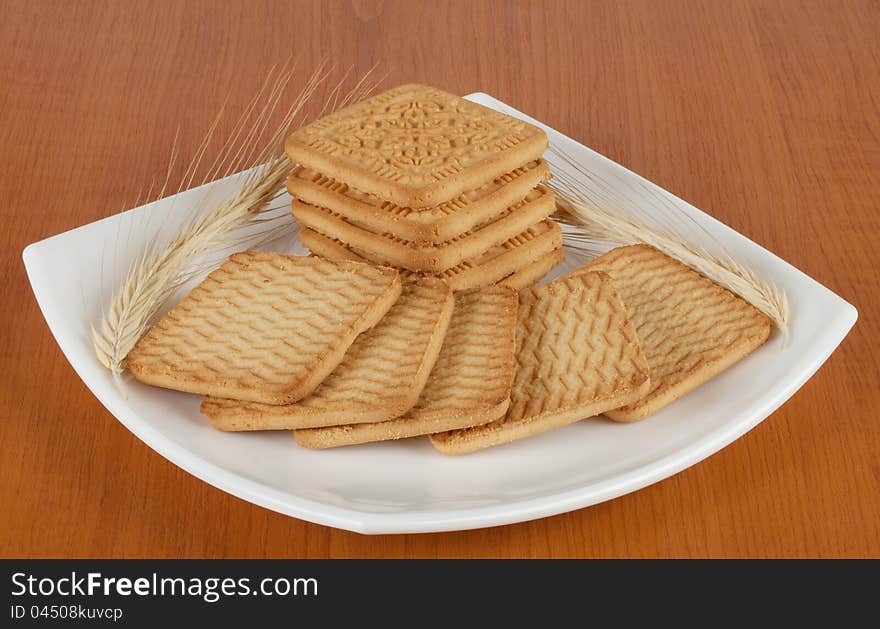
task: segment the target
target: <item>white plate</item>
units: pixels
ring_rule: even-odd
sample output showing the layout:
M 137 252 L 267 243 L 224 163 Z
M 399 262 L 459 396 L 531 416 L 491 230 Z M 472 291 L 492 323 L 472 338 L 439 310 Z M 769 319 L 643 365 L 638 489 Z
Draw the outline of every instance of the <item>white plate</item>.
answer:
M 740 363 L 649 419 L 633 424 L 619 424 L 595 418 L 525 440 L 462 457 L 446 457 L 434 451 L 425 438 L 313 452 L 297 447 L 289 433 L 235 434 L 214 431 L 198 411 L 199 397 L 129 382 L 125 399 L 106 370 L 94 359 L 87 323 L 98 319 L 104 299 L 117 283 L 130 259 L 141 251 L 153 224 L 172 230 L 186 213 L 178 210 L 194 203 L 203 194 L 221 194 L 231 183 L 225 180 L 105 219 L 27 246 L 23 256 L 33 290 L 51 331 L 76 372 L 106 408 L 134 434 L 167 459 L 201 479 L 244 500 L 305 520 L 364 533 L 432 532 L 501 525 L 548 516 L 595 504 L 636 490 L 674 474 L 711 455 L 755 426 L 795 393 L 837 347 L 858 318 L 855 308 L 798 270 L 736 232 L 675 197 L 668 197 L 698 220 L 740 260 L 787 292 L 793 313 L 790 344 L 783 350 L 779 334 Z M 552 142 L 594 170 L 632 188 L 647 185 L 640 177 L 544 125 Z M 485 94 L 473 94 L 470 99 L 518 117 L 529 118 Z M 564 273 L 575 264 L 570 254 L 553 276 Z M 303 252 L 297 241 L 286 250 Z

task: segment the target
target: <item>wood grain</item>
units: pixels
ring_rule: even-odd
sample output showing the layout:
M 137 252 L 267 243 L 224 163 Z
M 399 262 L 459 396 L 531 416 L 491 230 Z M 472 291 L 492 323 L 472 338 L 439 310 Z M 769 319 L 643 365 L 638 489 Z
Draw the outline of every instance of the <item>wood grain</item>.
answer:
M 880 333 L 880 72 L 880 5 L 874 2 L 436 2 L 0 2 L 0 198 L 2 202 L 0 385 L 0 556 L 91 557 L 598 557 L 880 556 L 880 369 L 876 347 Z M 295 55 L 304 70 L 327 58 L 360 74 L 378 63 L 387 86 L 418 80 L 458 93 L 486 90 L 662 185 L 762 244 L 855 304 L 861 319 L 837 352 L 790 401 L 749 434 L 699 465 L 642 491 L 581 511 L 514 526 L 450 534 L 366 537 L 293 520 L 233 498 L 177 469 L 137 440 L 102 407 L 77 378 L 51 337 L 28 286 L 20 255 L 26 244 L 124 209 L 151 178 L 163 175 L 176 131 L 182 155 L 190 155 L 225 99 L 231 112 L 241 110 L 271 65 Z

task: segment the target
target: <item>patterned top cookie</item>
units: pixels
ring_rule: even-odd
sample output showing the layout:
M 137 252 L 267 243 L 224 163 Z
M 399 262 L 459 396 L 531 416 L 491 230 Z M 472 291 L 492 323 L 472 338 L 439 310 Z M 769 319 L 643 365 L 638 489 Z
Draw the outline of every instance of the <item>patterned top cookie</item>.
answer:
M 293 161 L 315 169 L 328 176 L 403 207 L 422 208 L 440 205 L 467 191 L 472 190 L 541 156 L 548 146 L 546 134 L 537 127 L 434 88 L 411 83 L 395 88 L 329 115 L 291 134 L 286 141 L 286 151 Z
M 126 365 L 137 379 L 148 384 L 182 391 L 271 404 L 288 404 L 309 394 L 337 366 L 357 335 L 376 324 L 400 296 L 401 284 L 398 271 L 354 262 L 333 262 L 318 258 L 249 251 L 233 255 L 151 328 L 126 357 Z

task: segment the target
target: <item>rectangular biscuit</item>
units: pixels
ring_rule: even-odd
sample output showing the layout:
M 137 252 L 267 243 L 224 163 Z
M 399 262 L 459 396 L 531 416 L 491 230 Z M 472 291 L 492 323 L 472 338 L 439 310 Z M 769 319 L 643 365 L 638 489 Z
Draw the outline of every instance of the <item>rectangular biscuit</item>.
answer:
M 335 262 L 318 258 L 250 251 L 234 254 L 207 277 L 148 331 L 126 357 L 126 366 L 137 379 L 148 384 L 188 392 L 274 404 L 289 403 L 310 394 L 339 363 L 356 336 L 378 322 L 400 295 L 401 283 L 398 271 L 354 262 Z
M 326 448 L 411 437 L 482 424 L 496 419 L 504 414 L 508 406 L 513 370 L 517 301 L 516 291 L 509 288 L 495 286 L 475 291 L 456 294 L 454 311 L 439 357 L 415 407 L 401 417 L 376 423 L 365 423 L 295 431 L 295 438 L 300 445 L 310 448 Z
M 428 86 L 411 84 L 397 87 L 342 109 L 296 131 L 287 138 L 285 149 L 292 161 L 307 166 L 356 188 L 402 207 L 421 208 L 438 206 L 540 157 L 548 146 L 547 136 L 542 130 L 525 122 Z
M 480 426 L 431 435 L 432 445 L 445 454 L 461 454 L 527 437 L 595 415 L 639 399 L 650 387 L 648 365 L 626 311 L 615 290 L 611 278 L 603 273 L 586 273 L 579 276 L 565 278 L 520 291 L 516 336 L 516 359 L 510 406 L 503 418 Z
M 475 258 L 467 260 L 444 272 L 432 276 L 443 279 L 455 291 L 469 290 L 497 283 L 541 260 L 562 247 L 563 243 L 561 228 L 553 219 L 546 219 L 535 225 L 531 226 L 515 237 L 488 249 Z M 338 240 L 304 227 L 300 232 L 301 243 L 315 254 L 332 259 L 343 259 L 379 263 L 370 259 L 370 253 L 346 245 Z M 401 276 L 408 277 L 417 273 L 403 270 Z
M 299 236 L 302 246 L 308 249 L 312 255 L 335 260 L 347 260 L 367 263 L 371 263 L 369 259 L 357 253 L 336 238 L 331 237 L 306 227 L 301 227 L 299 231 Z M 402 276 L 410 272 L 403 271 Z
M 440 273 L 453 267 L 465 260 L 474 257 L 520 233 L 528 227 L 545 219 L 555 210 L 554 193 L 547 188 L 540 186 L 528 192 L 525 198 L 508 208 L 493 220 L 449 241 L 434 245 L 421 245 L 398 238 L 388 233 L 377 233 L 370 231 L 359 221 L 349 221 L 331 209 L 312 205 L 296 199 L 292 204 L 292 213 L 298 222 L 304 226 L 335 238 L 357 250 L 367 251 L 370 258 L 380 263 L 419 272 Z
M 564 259 L 564 248 L 559 247 L 507 275 L 498 281 L 498 285 L 519 289 L 533 285 Z M 303 228 L 300 234 L 302 244 L 311 250 L 312 254 L 332 259 L 360 261 L 367 262 L 366 258 L 359 256 L 339 241 L 325 236 L 308 228 Z M 401 274 L 402 278 L 423 277 L 455 277 L 452 273 L 448 272 L 442 276 L 424 274 L 403 270 Z M 468 290 L 483 286 L 467 286 Z M 451 285 L 456 286 L 456 282 L 447 280 Z M 464 290 L 459 287 L 453 290 Z
M 564 249 L 560 247 L 536 261 L 506 277 L 497 284 L 507 286 L 519 290 L 533 285 L 543 278 L 552 269 L 564 259 Z
M 362 333 L 349 348 L 341 362 L 312 394 L 292 404 L 279 406 L 225 399 L 207 396 L 200 408 L 216 429 L 231 431 L 296 429 L 365 422 L 380 422 L 400 416 L 416 403 L 440 351 L 453 310 L 453 297 L 451 289 L 439 280 L 423 279 L 404 283 L 400 298 L 374 327 Z
M 291 196 L 311 205 L 331 209 L 344 219 L 375 233 L 384 233 L 418 245 L 443 243 L 474 229 L 498 216 L 508 208 L 524 199 L 528 193 L 550 177 L 549 167 L 544 160 L 540 159 L 528 163 L 500 176 L 478 188 L 461 194 L 452 200 L 435 207 L 420 209 L 397 206 L 374 195 L 362 192 L 313 169 L 301 166 L 294 169 L 287 181 L 287 188 Z
M 769 336 L 772 326 L 768 318 L 742 299 L 681 263 L 645 244 L 617 248 L 593 260 L 577 273 L 601 271 L 611 276 L 638 334 L 651 371 L 651 389 L 642 399 L 603 413 L 610 418 L 620 421 L 635 421 L 647 417 L 721 372 L 763 344 Z

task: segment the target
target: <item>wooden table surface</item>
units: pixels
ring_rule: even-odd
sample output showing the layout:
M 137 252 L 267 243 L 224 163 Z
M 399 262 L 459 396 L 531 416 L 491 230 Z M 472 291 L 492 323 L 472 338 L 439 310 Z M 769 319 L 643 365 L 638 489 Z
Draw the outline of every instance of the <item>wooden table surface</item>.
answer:
M 543 2 L 63 2 L 0 1 L 0 196 L 2 200 L 0 398 L 0 556 L 47 557 L 601 557 L 880 556 L 880 373 L 876 348 L 880 333 L 880 18 L 878 2 L 719 1 Z M 299 81 L 323 58 L 361 74 L 376 63 L 386 86 L 421 81 L 461 94 L 485 90 L 665 187 L 766 247 L 856 305 L 861 318 L 836 353 L 792 399 L 750 433 L 702 463 L 637 493 L 571 513 L 513 526 L 445 534 L 368 537 L 298 521 L 234 498 L 181 471 L 144 445 L 111 416 L 78 379 L 56 345 L 33 298 L 20 257 L 25 245 L 126 208 L 149 179 L 164 174 L 177 129 L 182 156 L 192 154 L 224 99 L 230 111 L 241 111 L 271 66 L 293 55 L 300 61 Z

